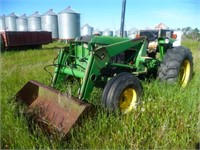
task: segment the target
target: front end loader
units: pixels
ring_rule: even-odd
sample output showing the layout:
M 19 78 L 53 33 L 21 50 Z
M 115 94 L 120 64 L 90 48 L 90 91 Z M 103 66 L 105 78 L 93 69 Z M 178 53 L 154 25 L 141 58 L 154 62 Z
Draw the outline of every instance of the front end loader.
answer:
M 16 94 L 16 99 L 21 101 L 27 104 L 28 108 L 27 112 L 35 115 L 40 122 L 47 125 L 51 129 L 59 131 L 66 134 L 82 114 L 86 113 L 90 113 L 90 108 L 93 106 L 87 102 L 94 87 L 99 87 L 103 89 L 102 101 L 102 105 L 106 107 L 110 112 L 115 111 L 121 112 L 122 114 L 130 112 L 138 106 L 141 100 L 143 91 L 142 85 L 140 79 L 155 77 L 162 81 L 166 81 L 172 83 L 176 82 L 185 88 L 192 76 L 193 64 L 193 60 L 192 55 L 189 49 L 181 46 L 179 47 L 173 47 L 174 38 L 160 37 L 157 39 L 157 43 L 152 46 L 151 42 L 144 36 L 133 39 L 119 37 L 99 36 L 81 36 L 72 41 L 69 42 L 66 47 L 60 50 L 55 63 L 54 62 L 55 69 L 51 86 L 47 86 L 35 81 L 30 81 Z M 67 92 L 65 94 L 59 91 L 59 89 L 67 84 L 67 82 L 72 82 L 72 86 L 75 79 L 78 83 L 79 87 L 77 91 L 78 96 L 74 96 Z

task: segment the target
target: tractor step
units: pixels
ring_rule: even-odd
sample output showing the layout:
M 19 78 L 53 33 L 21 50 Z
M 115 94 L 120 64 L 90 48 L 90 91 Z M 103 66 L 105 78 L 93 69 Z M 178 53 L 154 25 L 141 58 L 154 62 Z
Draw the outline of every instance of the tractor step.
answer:
M 16 99 L 17 101 L 21 101 L 26 104 L 29 108 L 25 111 L 29 114 L 30 114 L 36 118 L 36 122 L 42 123 L 42 127 L 48 128 L 48 131 L 53 132 L 57 131 L 62 133 L 65 135 L 69 132 L 70 128 L 76 123 L 80 116 L 87 112 L 88 112 L 89 109 L 91 105 L 90 104 L 78 99 L 77 98 L 68 96 L 59 92 L 51 87 L 44 85 L 43 84 L 36 81 L 28 81 L 24 86 L 16 95 Z

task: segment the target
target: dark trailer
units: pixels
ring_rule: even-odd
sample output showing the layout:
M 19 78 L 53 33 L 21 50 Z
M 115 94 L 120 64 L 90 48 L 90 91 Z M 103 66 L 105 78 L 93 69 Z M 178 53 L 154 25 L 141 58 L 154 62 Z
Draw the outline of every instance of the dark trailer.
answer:
M 2 31 L 4 32 L 0 32 L 1 38 L 1 51 L 8 50 L 12 48 L 24 48 L 28 47 L 35 48 L 41 47 L 41 45 L 51 43 L 52 41 L 52 36 L 51 32 L 45 31 Z

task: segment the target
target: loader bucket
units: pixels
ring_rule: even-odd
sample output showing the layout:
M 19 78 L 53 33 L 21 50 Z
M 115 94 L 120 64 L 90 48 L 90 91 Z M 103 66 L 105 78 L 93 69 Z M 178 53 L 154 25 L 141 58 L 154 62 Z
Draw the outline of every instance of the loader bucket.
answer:
M 74 97 L 70 97 L 64 94 L 63 94 L 56 90 L 51 87 L 44 85 L 43 84 L 36 81 L 28 81 L 24 86 L 16 95 L 16 100 L 21 101 L 27 105 L 28 106 L 27 113 L 33 115 L 33 117 L 38 119 L 36 121 L 48 128 L 50 129 L 47 129 L 54 132 L 56 131 L 60 132 L 66 135 L 72 126 L 76 123 L 80 116 L 87 112 L 88 112 L 89 109 L 91 105 Z

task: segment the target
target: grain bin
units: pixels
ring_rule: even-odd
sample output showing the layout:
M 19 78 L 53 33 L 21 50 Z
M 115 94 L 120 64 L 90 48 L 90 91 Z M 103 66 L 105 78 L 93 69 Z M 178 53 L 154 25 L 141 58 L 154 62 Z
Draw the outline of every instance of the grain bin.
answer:
M 58 39 L 59 35 L 58 37 L 58 18 L 56 14 L 56 12 L 55 14 L 51 8 L 50 10 L 45 13 L 41 16 L 41 26 L 43 31 L 47 31 L 52 32 L 52 38 L 54 39 Z
M 6 27 L 5 22 L 5 15 L 2 15 L 0 18 L 0 30 L 5 30 Z
M 106 36 L 113 36 L 113 31 L 109 30 L 111 29 L 106 29 L 103 31 L 103 35 Z
M 115 36 L 120 37 L 120 30 L 119 29 L 115 31 Z M 124 31 L 124 35 L 123 33 L 124 37 L 127 37 L 127 31 Z
M 92 35 L 93 31 L 94 28 L 89 25 L 90 24 L 85 24 L 85 25 L 81 27 L 81 35 L 84 36 L 88 35 Z
M 6 25 L 5 29 L 8 31 L 16 31 L 16 20 L 18 17 L 14 12 L 10 14 L 5 17 L 5 25 Z
M 41 29 L 41 18 L 38 12 L 36 12 L 34 13 L 28 17 L 28 30 L 31 31 L 40 31 Z
M 135 38 L 138 31 L 136 28 L 132 28 L 128 30 L 128 38 L 132 38 L 131 39 Z
M 16 19 L 16 23 L 17 31 L 28 31 L 28 22 L 26 14 L 23 15 Z
M 102 35 L 102 31 L 98 29 L 96 29 L 93 31 L 93 35 Z
M 74 39 L 78 36 L 80 36 L 80 13 L 79 13 L 75 11 L 69 7 L 65 9 L 58 14 L 58 19 L 59 35 L 59 39 L 64 39 L 68 40 L 70 39 Z

